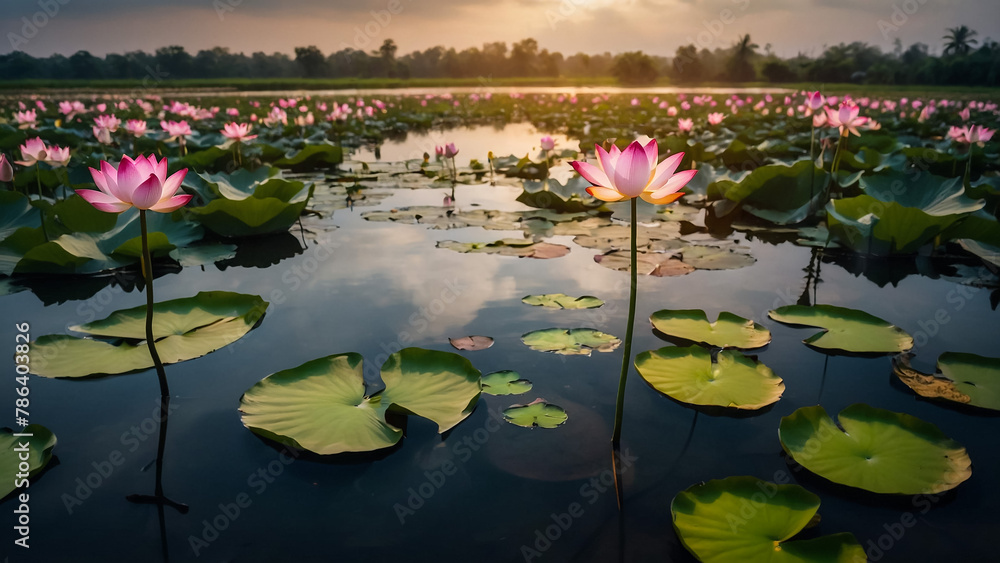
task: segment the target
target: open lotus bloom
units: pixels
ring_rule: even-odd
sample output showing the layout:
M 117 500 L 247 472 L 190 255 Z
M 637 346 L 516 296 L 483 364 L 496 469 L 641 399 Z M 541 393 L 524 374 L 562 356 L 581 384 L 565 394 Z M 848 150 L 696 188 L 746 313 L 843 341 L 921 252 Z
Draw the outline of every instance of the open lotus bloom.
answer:
M 25 144 L 19 146 L 22 156 L 22 160 L 14 162 L 20 165 L 25 166 L 31 166 L 41 161 L 46 161 L 48 148 L 40 137 L 26 140 Z
M 869 118 L 865 117 L 859 115 L 860 108 L 856 104 L 848 102 L 843 102 L 837 111 L 827 107 L 825 110 L 829 126 L 839 128 L 842 136 L 848 136 L 850 133 L 860 137 L 860 133 L 857 128 L 864 125 L 868 122 Z
M 185 205 L 194 196 L 186 194 L 175 195 L 188 169 L 180 170 L 167 178 L 167 160 L 158 161 L 153 154 L 147 157 L 140 156 L 134 160 L 127 156 L 123 156 L 117 169 L 105 161 L 101 161 L 101 171 L 90 168 L 91 174 L 99 191 L 82 189 L 75 191 L 97 209 L 107 212 L 120 213 L 132 207 L 159 212 L 171 212 Z
M 49 146 L 45 162 L 55 168 L 68 166 L 71 156 L 69 147 Z
M 696 174 L 697 170 L 690 170 L 674 173 L 684 157 L 683 152 L 669 156 L 657 165 L 658 153 L 657 141 L 653 139 L 644 146 L 637 141 L 633 141 L 623 152 L 613 145 L 610 152 L 605 150 L 600 145 L 595 145 L 598 159 L 598 166 L 579 161 L 574 161 L 570 163 L 581 176 L 594 185 L 586 190 L 592 195 L 601 200 L 611 202 L 624 201 L 637 197 L 654 204 L 666 204 L 675 201 L 683 195 L 680 191 Z
M 223 136 L 238 142 L 248 141 L 257 138 L 257 135 L 249 135 L 252 126 L 248 123 L 239 123 L 231 122 L 224 125 L 222 132 Z
M 143 120 L 133 119 L 129 119 L 124 126 L 125 130 L 136 137 L 141 137 L 146 133 L 147 127 L 147 122 Z
M 161 123 L 161 128 L 166 132 L 170 139 L 179 138 L 193 134 L 186 120 L 183 120 L 179 122 L 162 120 Z

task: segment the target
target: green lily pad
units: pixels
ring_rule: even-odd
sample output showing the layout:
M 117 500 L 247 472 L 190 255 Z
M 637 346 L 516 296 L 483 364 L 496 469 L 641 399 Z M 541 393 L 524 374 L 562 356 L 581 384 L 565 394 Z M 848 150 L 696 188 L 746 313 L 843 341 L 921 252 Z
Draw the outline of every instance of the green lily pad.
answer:
M 196 207 L 187 209 L 194 219 L 213 232 L 224 237 L 245 237 L 287 231 L 299 218 L 314 190 L 314 186 L 310 184 L 303 197 L 293 197 L 289 202 L 275 197 L 248 197 L 242 200 L 218 199 L 213 200 L 203 207 Z M 286 197 L 289 193 L 282 193 L 281 197 Z M 268 184 L 279 181 L 271 180 Z M 280 184 L 285 187 L 290 184 Z
M 751 359 L 736 351 L 722 350 L 717 357 L 717 361 L 713 363 L 711 352 L 699 346 L 684 347 L 666 347 L 638 354 L 635 360 L 635 367 L 644 380 L 657 390 L 681 402 L 695 405 L 724 407 L 748 410 L 756 410 L 779 400 L 785 388 L 781 378 L 776 376 L 768 367 Z
M 502 412 L 505 420 L 518 426 L 527 427 L 554 428 L 566 423 L 568 415 L 563 408 L 546 402 L 540 398 L 525 405 L 513 405 Z
M 829 181 L 829 174 L 806 159 L 790 165 L 782 164 L 772 164 L 758 167 L 736 184 L 728 188 L 725 193 L 726 199 L 741 204 L 744 210 L 762 219 L 781 225 L 795 224 L 805 220 L 812 211 L 821 208 L 823 202 L 828 199 L 827 188 Z
M 27 461 L 29 467 L 27 475 L 29 479 L 37 474 L 51 461 L 52 451 L 57 442 L 56 436 L 48 429 L 38 424 L 31 424 L 16 432 L 20 434 L 31 434 L 31 437 L 14 437 L 15 432 L 8 428 L 0 428 L 0 470 L 6 477 L 0 485 L 0 500 L 16 490 L 15 483 L 20 472 L 19 463 Z M 16 449 L 27 443 L 28 460 L 23 460 L 20 456 L 23 452 Z
M 971 461 L 964 447 L 947 437 L 935 426 L 910 415 L 876 408 L 863 404 L 854 404 L 842 410 L 838 416 L 840 429 L 821 406 L 802 407 L 780 421 L 779 438 L 786 453 L 807 469 L 833 482 L 877 493 L 912 495 L 938 493 L 955 488 L 971 476 Z
M 556 353 L 562 355 L 579 355 L 590 356 L 592 351 L 605 352 L 612 352 L 621 344 L 621 340 L 614 336 L 589 328 L 566 329 L 560 328 L 551 328 L 526 333 L 521 338 L 522 342 L 533 350 Z
M 477 404 L 481 391 L 480 374 L 467 359 L 456 354 L 415 348 L 407 348 L 391 355 L 381 368 L 385 390 L 366 396 L 362 355 L 355 353 L 331 355 L 268 376 L 246 391 L 240 401 L 243 424 L 253 432 L 281 443 L 323 455 L 371 451 L 392 446 L 402 438 L 402 430 L 385 421 L 385 414 L 389 409 L 426 418 L 438 424 L 441 434 L 466 418 Z
M 895 201 L 883 202 L 869 195 L 861 195 L 856 197 L 831 200 L 826 206 L 828 229 L 833 241 L 858 253 L 874 255 L 907 254 L 914 253 L 964 216 L 959 214 L 943 215 L 932 215 L 919 208 L 904 206 Z
M 498 254 L 504 256 L 512 256 L 542 259 L 558 258 L 564 256 L 570 252 L 569 247 L 545 242 L 534 242 L 529 239 L 504 239 L 490 243 L 481 243 L 477 242 L 467 243 L 452 241 L 440 241 L 435 245 L 439 248 L 445 248 L 464 253 L 475 253 Z
M 30 346 L 31 373 L 50 378 L 75 378 L 101 374 L 118 374 L 148 369 L 154 365 L 145 341 L 145 305 L 115 312 L 105 319 L 71 327 L 75 331 L 86 333 L 106 340 L 60 335 L 41 336 Z M 251 330 L 264 314 L 268 304 L 258 296 L 218 291 L 200 293 L 193 297 L 160 302 L 154 305 L 153 330 L 157 352 L 165 365 L 197 358 L 234 342 Z M 109 341 L 122 339 L 121 344 Z
M 779 485 L 748 476 L 735 476 L 696 484 L 677 494 L 671 504 L 673 526 L 684 547 L 700 561 L 707 563 L 745 562 L 790 563 L 813 562 L 840 563 L 859 563 L 867 560 L 864 549 L 851 533 L 839 533 L 806 540 L 791 539 L 816 519 L 820 498 L 797 484 Z
M 913 347 L 913 338 L 903 330 L 879 318 L 859 310 L 828 305 L 803 306 L 799 305 L 789 305 L 768 312 L 769 317 L 782 323 L 823 328 L 825 330 L 804 340 L 805 343 L 818 348 L 856 353 L 894 353 L 903 352 Z
M 305 171 L 323 168 L 329 168 L 343 162 L 343 153 L 341 148 L 330 143 L 324 142 L 316 144 L 309 144 L 297 152 L 274 161 L 273 165 L 284 168 L 289 168 L 295 171 Z
M 771 341 L 771 335 L 768 329 L 752 321 L 728 312 L 720 313 L 716 322 L 709 322 L 705 312 L 701 310 L 660 310 L 650 315 L 650 321 L 655 329 L 665 334 L 722 348 L 754 349 L 764 346 Z
M 25 196 L 17 192 L 7 191 L 0 191 L 0 240 L 4 240 L 21 227 L 38 227 L 41 223 L 41 212 L 30 204 L 30 200 Z
M 213 264 L 220 261 L 230 259 L 236 256 L 237 246 L 229 244 L 214 243 L 191 246 L 184 248 L 177 248 L 169 252 L 169 256 L 178 262 L 182 267 L 195 267 Z
M 506 395 L 515 395 L 524 393 L 528 391 L 532 388 L 532 383 L 528 380 L 522 379 L 518 373 L 510 370 L 502 370 L 482 376 L 482 389 L 484 393 L 497 396 Z
M 551 294 L 529 295 L 522 298 L 522 302 L 529 305 L 558 309 L 587 309 L 598 308 L 606 304 L 603 300 L 590 296 L 573 297 L 560 293 Z
M 972 199 L 966 196 L 961 177 L 947 178 L 927 173 L 915 174 L 893 170 L 874 175 L 866 175 L 860 179 L 860 186 L 864 193 L 882 202 L 894 202 L 903 207 L 920 209 L 929 215 L 937 217 L 959 214 L 972 213 L 984 207 L 985 201 Z
M 937 374 L 925 374 L 911 368 L 908 355 L 901 355 L 893 358 L 894 372 L 904 384 L 923 397 L 946 400 L 985 409 L 1000 410 L 1000 358 L 994 358 L 965 353 L 945 352 L 939 356 L 937 364 Z

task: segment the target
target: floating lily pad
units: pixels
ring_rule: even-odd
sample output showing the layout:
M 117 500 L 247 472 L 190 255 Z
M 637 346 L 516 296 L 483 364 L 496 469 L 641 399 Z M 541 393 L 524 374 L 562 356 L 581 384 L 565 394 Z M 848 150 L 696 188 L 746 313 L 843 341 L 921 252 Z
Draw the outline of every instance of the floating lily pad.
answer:
M 674 257 L 672 253 L 650 252 L 638 252 L 637 257 L 637 273 L 643 275 L 650 275 L 660 277 L 668 277 L 685 275 L 694 271 L 694 267 Z M 628 272 L 630 268 L 630 255 L 628 250 L 619 250 L 600 255 L 594 255 L 594 261 L 609 269 Z
M 310 361 L 295 368 L 278 372 L 261 380 L 245 392 L 240 402 L 243 424 L 253 432 L 283 444 L 325 455 L 347 452 L 371 451 L 392 446 L 402 438 L 402 430 L 385 421 L 385 414 L 389 409 L 426 418 L 438 424 L 439 432 L 444 433 L 466 418 L 477 404 L 481 392 L 480 373 L 468 360 L 456 354 L 415 348 L 407 348 L 391 355 L 381 368 L 385 390 L 367 396 L 363 373 L 363 357 L 356 353 L 337 354 Z
M 522 298 L 522 302 L 528 305 L 559 309 L 585 309 L 598 308 L 604 305 L 604 301 L 595 297 L 591 296 L 572 297 L 561 293 L 552 294 L 530 295 Z
M 865 551 L 851 533 L 841 533 L 805 540 L 791 539 L 815 520 L 820 503 L 820 498 L 797 484 L 779 485 L 748 476 L 735 476 L 694 485 L 676 495 L 671 504 L 673 526 L 684 547 L 700 561 L 707 563 L 745 562 L 790 563 L 812 562 L 855 563 L 867 561 Z
M 940 493 L 954 488 L 971 476 L 971 461 L 964 447 L 947 437 L 935 426 L 910 415 L 876 408 L 863 404 L 853 404 L 838 414 L 840 429 L 821 406 L 802 407 L 780 421 L 779 436 L 783 449 L 797 462 L 809 470 L 833 482 L 878 493 L 911 495 Z
M 482 377 L 482 389 L 484 393 L 497 396 L 506 395 L 515 395 L 524 393 L 528 391 L 532 388 L 532 383 L 528 380 L 521 378 L 517 372 L 509 370 L 504 370 L 493 372 Z
M 826 330 L 804 340 L 805 343 L 818 348 L 856 353 L 896 353 L 908 350 L 913 347 L 913 338 L 903 330 L 879 318 L 859 310 L 828 305 L 803 306 L 799 305 L 789 305 L 770 311 L 769 317 L 781 323 L 822 328 Z
M 994 358 L 965 353 L 945 352 L 937 360 L 937 374 L 925 374 L 911 368 L 908 355 L 901 355 L 893 358 L 893 369 L 898 378 L 915 392 L 924 397 L 944 400 L 992 410 L 1000 410 L 1000 358 Z
M 184 248 L 178 248 L 170 251 L 169 256 L 178 262 L 182 267 L 195 267 L 212 264 L 224 260 L 230 259 L 235 257 L 237 253 L 237 247 L 230 244 L 213 243 L 207 244 L 196 245 Z
M 551 352 L 563 355 L 579 355 L 590 356 L 592 351 L 605 352 L 612 352 L 621 344 L 621 340 L 614 336 L 589 328 L 566 329 L 560 328 L 551 328 L 526 333 L 521 338 L 522 342 L 534 350 L 546 352 Z
M 569 247 L 545 242 L 534 242 L 529 239 L 504 239 L 490 243 L 467 243 L 452 241 L 439 241 L 436 246 L 440 248 L 445 248 L 464 253 L 481 253 L 542 259 L 558 258 L 564 256 L 570 252 Z
M 513 405 L 503 411 L 504 419 L 513 424 L 524 427 L 554 428 L 566 423 L 568 415 L 563 408 L 546 402 L 538 397 L 535 401 L 525 405 Z
M 457 338 L 449 338 L 449 341 L 453 347 L 459 350 L 474 351 L 482 350 L 490 348 L 494 344 L 494 340 L 492 337 L 484 336 L 478 336 L 474 335 Z
M 71 327 L 74 331 L 86 333 L 106 340 L 60 335 L 41 336 L 30 347 L 31 373 L 50 378 L 73 378 L 104 374 L 118 374 L 148 369 L 154 365 L 145 341 L 145 305 L 113 313 L 105 319 Z M 158 354 L 165 365 L 197 358 L 234 342 L 251 330 L 264 314 L 268 304 L 258 296 L 217 291 L 200 293 L 193 297 L 160 302 L 154 305 L 153 330 Z
M 749 410 L 756 410 L 773 403 L 780 399 L 785 387 L 781 378 L 776 376 L 768 367 L 749 358 L 736 351 L 722 350 L 717 357 L 717 361 L 713 363 L 711 352 L 699 346 L 684 347 L 666 347 L 638 354 L 635 360 L 635 367 L 644 380 L 657 390 L 681 402 L 704 406 L 716 406 Z
M 668 335 L 723 348 L 753 349 L 761 347 L 771 342 L 771 335 L 768 329 L 752 321 L 728 312 L 720 313 L 716 322 L 709 322 L 706 313 L 701 310 L 660 310 L 649 316 L 654 329 Z
M 56 436 L 48 429 L 38 424 L 32 424 L 15 432 L 21 434 L 31 434 L 31 437 L 16 437 L 12 435 L 16 433 L 9 428 L 0 428 L 0 471 L 5 477 L 0 484 L 0 499 L 4 498 L 15 490 L 15 476 L 22 472 L 19 468 L 20 462 L 27 461 L 29 468 L 27 472 L 27 478 L 35 477 L 50 461 L 52 456 L 52 450 L 57 442 Z M 17 450 L 27 443 L 27 459 L 20 457 L 24 452 Z
M 297 182 L 290 184 L 284 180 L 271 180 L 265 184 L 258 186 L 254 197 L 249 197 L 239 200 L 221 198 L 213 200 L 203 207 L 195 207 L 186 209 L 194 218 L 211 231 L 223 237 L 244 237 L 286 231 L 298 220 L 315 188 L 311 183 L 307 189 L 303 189 L 304 184 Z M 285 186 L 291 185 L 299 189 L 280 189 L 281 193 L 264 191 L 265 186 L 278 185 Z M 263 197 L 257 197 L 259 191 Z
M 760 218 L 779 225 L 785 225 L 798 223 L 808 218 L 811 212 L 821 207 L 823 202 L 828 198 L 827 187 L 829 176 L 827 172 L 814 166 L 807 158 L 790 165 L 780 163 L 760 166 L 737 183 L 729 187 L 725 192 L 725 197 L 729 200 L 741 204 L 744 210 Z
M 910 254 L 916 252 L 964 216 L 959 214 L 935 215 L 919 208 L 905 206 L 895 201 L 882 202 L 868 194 L 855 197 L 832 200 L 826 206 L 828 227 L 831 237 L 838 243 L 859 253 L 882 256 L 893 254 Z
M 704 246 L 698 245 L 685 247 L 679 251 L 683 262 L 697 269 L 708 270 L 726 270 L 737 269 L 749 266 L 755 263 L 756 259 L 749 254 L 749 249 L 745 247 L 735 246 L 724 248 L 713 246 Z

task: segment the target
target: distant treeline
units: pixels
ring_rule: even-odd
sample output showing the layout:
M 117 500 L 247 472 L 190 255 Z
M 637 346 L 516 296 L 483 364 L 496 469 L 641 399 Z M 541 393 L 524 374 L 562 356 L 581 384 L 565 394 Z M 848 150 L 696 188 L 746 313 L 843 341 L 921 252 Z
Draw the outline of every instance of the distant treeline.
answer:
M 672 59 L 640 52 L 565 55 L 540 48 L 533 38 L 511 44 L 493 42 L 459 51 L 439 46 L 398 56 L 396 42 L 387 38 L 376 51 L 347 48 L 327 55 L 315 46 L 295 47 L 294 56 L 281 53 L 234 53 L 223 46 L 190 54 L 181 46 L 162 47 L 151 54 L 141 51 L 97 57 L 84 50 L 67 57 L 59 54 L 39 59 L 19 51 L 0 55 L 0 75 L 6 79 L 76 80 L 127 79 L 150 81 L 211 78 L 471 78 L 487 82 L 493 78 L 528 77 L 595 78 L 613 76 L 625 84 L 649 84 L 664 76 L 674 83 L 693 84 L 708 82 L 800 82 L 1000 86 L 1000 43 L 987 39 L 980 45 L 973 30 L 963 26 L 949 29 L 942 41 L 942 55 L 931 55 L 929 46 L 919 42 L 904 49 L 897 38 L 894 51 L 886 53 L 876 46 L 858 42 L 827 47 L 819 57 L 797 56 L 785 59 L 772 54 L 769 43 L 762 51 L 746 34 L 730 47 L 710 50 L 691 45 L 679 47 Z

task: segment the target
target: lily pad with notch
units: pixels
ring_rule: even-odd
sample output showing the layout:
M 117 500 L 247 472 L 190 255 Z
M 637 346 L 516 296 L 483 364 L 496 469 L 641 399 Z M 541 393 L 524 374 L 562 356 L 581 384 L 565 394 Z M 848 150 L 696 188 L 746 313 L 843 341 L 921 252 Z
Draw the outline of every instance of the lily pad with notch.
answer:
M 832 482 L 876 493 L 907 495 L 940 493 L 954 488 L 971 477 L 971 461 L 964 447 L 946 436 L 938 427 L 910 415 L 881 409 L 858 403 L 847 407 L 838 414 L 839 427 L 821 406 L 802 407 L 780 420 L 779 437 L 784 451 L 803 467 Z
M 785 324 L 817 327 L 826 329 L 802 341 L 813 347 L 828 350 L 864 354 L 886 354 L 903 352 L 913 347 L 913 338 L 903 330 L 881 319 L 863 311 L 830 305 L 821 304 L 812 306 L 790 305 L 769 311 L 768 315 L 772 319 Z
M 364 381 L 363 357 L 356 353 L 337 354 L 316 359 L 296 367 L 269 375 L 246 391 L 239 402 L 243 424 L 253 432 L 276 442 L 322 455 L 372 451 L 393 446 L 403 437 L 403 430 L 387 422 L 385 417 L 388 411 L 424 417 L 436 423 L 442 434 L 465 419 L 477 405 L 481 391 L 480 372 L 466 359 L 457 354 L 418 348 L 407 348 L 391 355 L 382 366 L 381 374 L 385 389 L 369 394 Z
M 542 398 L 537 398 L 532 402 L 525 405 L 513 405 L 502 412 L 505 420 L 515 425 L 525 427 L 555 428 L 565 423 L 569 416 L 562 407 L 546 402 Z
M 532 382 L 526 379 L 521 378 L 520 374 L 511 370 L 502 370 L 487 374 L 482 377 L 482 389 L 484 393 L 495 396 L 523 394 L 532 388 Z
M 767 345 L 771 340 L 771 333 L 767 328 L 753 321 L 728 312 L 721 312 L 715 322 L 710 322 L 703 310 L 661 310 L 653 313 L 650 317 L 651 324 L 658 331 L 666 335 L 721 348 L 753 349 Z
M 701 406 L 712 406 L 748 410 L 760 409 L 779 400 L 785 389 L 784 382 L 765 365 L 734 351 L 722 350 L 714 362 L 710 351 L 699 346 L 681 347 L 673 346 L 640 353 L 635 360 L 636 369 L 647 383 L 658 391 L 682 403 Z
M 722 563 L 737 560 L 742 562 L 795 563 L 810 561 L 833 563 L 860 563 L 867 560 L 864 549 L 851 533 L 840 533 L 809 539 L 792 539 L 817 519 L 820 498 L 799 485 L 770 483 L 750 476 L 735 476 L 696 484 L 677 494 L 672 501 L 670 509 L 674 529 L 685 548 L 700 561 L 707 563 Z M 748 515 L 747 505 L 753 508 L 752 515 Z
M 557 309 L 589 309 L 598 308 L 604 305 L 604 301 L 596 297 L 590 296 L 573 297 L 560 293 L 551 294 L 529 295 L 524 297 L 521 301 L 528 305 Z
M 938 357 L 936 374 L 925 374 L 912 368 L 910 364 L 910 355 L 900 355 L 893 358 L 893 369 L 896 376 L 911 389 L 922 397 L 937 399 L 979 408 L 1000 411 L 1000 358 L 986 357 L 968 353 L 946 352 Z
M 614 336 L 591 328 L 578 328 L 572 329 L 550 328 L 530 332 L 522 335 L 521 339 L 524 344 L 537 351 L 550 352 L 562 355 L 577 355 L 590 356 L 592 351 L 605 352 L 612 352 L 621 344 L 621 340 Z

